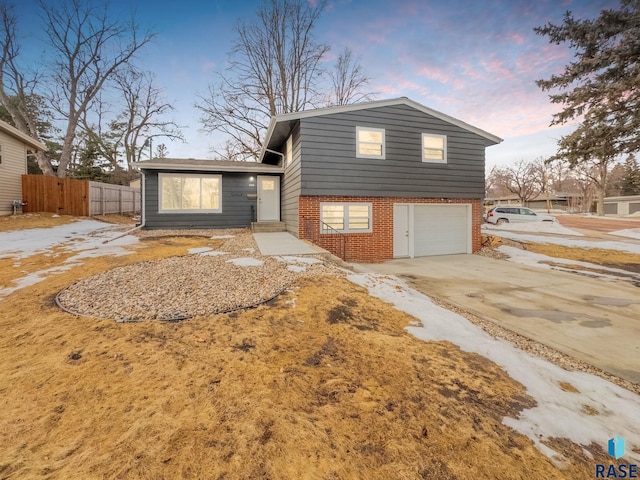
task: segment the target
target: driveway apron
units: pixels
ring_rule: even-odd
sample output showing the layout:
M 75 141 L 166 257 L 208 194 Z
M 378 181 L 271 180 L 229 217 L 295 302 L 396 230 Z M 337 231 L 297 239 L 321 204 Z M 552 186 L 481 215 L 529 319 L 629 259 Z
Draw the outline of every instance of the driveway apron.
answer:
M 441 299 L 469 312 L 494 322 L 506 328 L 629 381 L 640 384 L 640 288 L 622 281 L 612 281 L 575 274 L 526 266 L 476 255 L 449 255 L 395 260 L 380 264 L 362 265 L 363 269 L 380 273 L 396 275 L 404 279 L 414 288 L 430 296 Z

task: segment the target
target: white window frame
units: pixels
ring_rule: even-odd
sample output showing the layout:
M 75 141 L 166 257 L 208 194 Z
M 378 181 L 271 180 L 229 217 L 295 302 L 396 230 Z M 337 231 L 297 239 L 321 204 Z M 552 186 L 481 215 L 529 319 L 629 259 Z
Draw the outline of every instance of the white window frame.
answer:
M 384 159 L 386 158 L 386 140 L 385 129 L 369 127 L 360 126 L 356 126 L 356 158 Z M 366 154 L 360 153 L 360 132 L 364 132 L 366 131 L 382 133 L 381 154 L 377 155 Z M 370 142 L 362 142 L 366 143 L 370 144 Z
M 441 163 L 445 164 L 448 163 L 447 158 L 447 136 L 445 135 L 429 133 L 422 133 L 422 148 L 421 150 L 422 162 L 427 163 Z M 425 151 L 425 138 L 439 138 L 443 139 L 443 159 L 437 160 L 425 158 L 424 149 Z
M 198 174 L 168 173 L 158 173 L 158 212 L 161 213 L 182 214 L 205 213 L 222 213 L 222 175 Z M 208 179 L 215 178 L 219 181 L 218 198 L 219 209 L 162 209 L 162 178 L 189 178 Z M 200 184 L 200 203 L 202 203 L 202 192 L 201 181 Z
M 320 234 L 332 234 L 336 232 L 343 233 L 348 233 L 352 234 L 357 233 L 371 233 L 373 225 L 372 210 L 372 203 L 368 202 L 320 202 Z M 323 214 L 323 206 L 338 206 L 343 206 L 344 215 L 343 219 L 344 229 L 335 229 L 327 231 L 324 231 L 323 226 L 324 219 Z M 349 206 L 368 206 L 369 229 L 349 229 Z
M 285 146 L 285 167 L 286 167 L 292 164 L 293 160 L 293 152 L 292 135 L 290 135 L 287 139 Z

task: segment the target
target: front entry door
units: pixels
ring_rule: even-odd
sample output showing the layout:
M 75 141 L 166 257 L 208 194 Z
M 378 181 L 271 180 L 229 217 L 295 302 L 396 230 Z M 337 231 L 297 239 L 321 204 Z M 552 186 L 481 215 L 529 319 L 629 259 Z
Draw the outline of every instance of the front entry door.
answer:
M 410 215 L 410 206 L 408 205 L 395 204 L 393 207 L 393 258 L 410 257 L 410 223 L 409 219 Z
M 258 176 L 258 194 L 257 219 L 259 222 L 272 221 L 280 221 L 280 177 L 276 176 Z

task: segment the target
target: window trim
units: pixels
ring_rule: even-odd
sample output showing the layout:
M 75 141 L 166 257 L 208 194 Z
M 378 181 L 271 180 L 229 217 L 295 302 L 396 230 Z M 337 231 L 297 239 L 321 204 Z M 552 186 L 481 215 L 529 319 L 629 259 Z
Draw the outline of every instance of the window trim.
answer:
M 158 173 L 158 213 L 165 214 L 184 214 L 217 213 L 222 213 L 222 175 L 199 174 L 173 173 Z M 218 194 L 218 199 L 219 209 L 162 209 L 162 178 L 197 178 L 201 180 L 204 179 L 217 178 L 219 183 Z M 200 201 L 202 204 L 202 183 L 200 180 Z
M 372 202 L 320 202 L 320 234 L 335 234 L 336 232 L 348 234 L 368 233 L 372 233 L 373 229 L 373 225 Z M 344 229 L 336 229 L 327 231 L 323 231 L 323 223 L 329 223 L 324 221 L 323 212 L 323 207 L 327 205 L 332 206 L 343 206 L 344 210 L 343 209 L 344 215 L 343 217 Z M 349 229 L 349 206 L 368 206 L 369 229 Z
M 287 139 L 285 143 L 285 167 L 286 167 L 290 166 L 293 162 L 293 135 L 290 135 Z
M 382 159 L 386 159 L 386 138 L 385 129 L 381 128 L 368 127 L 362 126 L 356 126 L 356 158 Z M 373 155 L 360 153 L 360 139 L 359 141 L 361 131 L 368 131 L 380 133 L 382 134 L 381 151 L 381 155 Z M 363 142 L 366 143 L 371 144 L 371 142 Z
M 423 163 L 437 163 L 444 164 L 448 163 L 447 152 L 447 136 L 441 134 L 429 133 L 423 132 L 421 136 L 422 142 L 421 155 Z M 429 159 L 425 158 L 424 150 L 425 150 L 425 138 L 440 138 L 444 140 L 443 150 L 443 159 L 439 160 Z

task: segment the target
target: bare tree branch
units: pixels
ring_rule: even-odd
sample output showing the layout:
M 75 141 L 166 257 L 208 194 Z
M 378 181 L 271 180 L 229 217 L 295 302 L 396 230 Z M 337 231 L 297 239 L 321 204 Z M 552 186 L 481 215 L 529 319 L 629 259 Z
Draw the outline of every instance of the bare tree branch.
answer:
M 339 56 L 334 66 L 334 70 L 329 71 L 329 75 L 332 85 L 332 90 L 329 95 L 327 105 L 344 105 L 371 100 L 375 97 L 375 93 L 367 91 L 370 79 L 364 72 L 359 58 L 353 56 L 353 52 L 347 47 Z
M 263 136 L 272 115 L 301 111 L 320 104 L 321 96 L 317 90 L 322 71 L 320 62 L 330 47 L 315 42 L 313 31 L 317 21 L 325 7 L 327 1 L 310 2 L 303 0 L 262 0 L 255 19 L 249 22 L 240 21 L 236 27 L 237 40 L 230 54 L 229 65 L 225 72 L 218 73 L 218 85 L 209 87 L 208 93 L 199 96 L 195 106 L 202 112 L 201 121 L 203 130 L 208 132 L 219 131 L 228 135 L 233 143 L 232 156 L 239 159 L 256 159 L 259 153 Z

